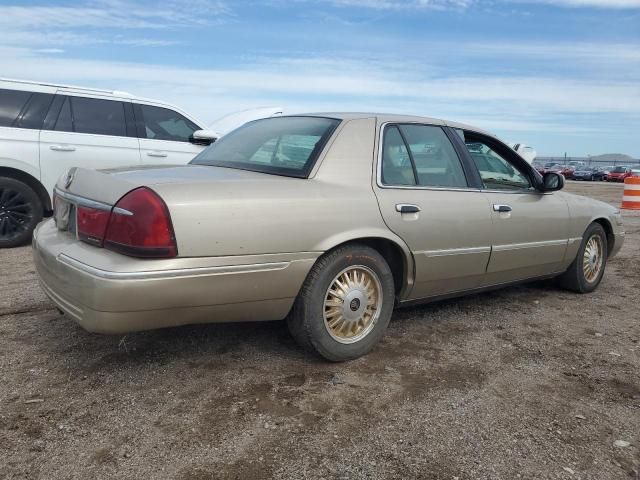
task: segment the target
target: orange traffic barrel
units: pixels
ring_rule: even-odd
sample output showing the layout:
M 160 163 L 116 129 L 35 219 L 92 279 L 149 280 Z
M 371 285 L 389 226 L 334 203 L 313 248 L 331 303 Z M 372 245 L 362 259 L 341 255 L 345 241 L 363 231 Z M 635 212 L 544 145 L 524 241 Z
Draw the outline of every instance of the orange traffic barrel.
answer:
M 624 185 L 624 189 L 623 198 L 621 206 L 622 209 L 629 209 L 640 210 L 640 177 L 629 177 L 625 179 Z

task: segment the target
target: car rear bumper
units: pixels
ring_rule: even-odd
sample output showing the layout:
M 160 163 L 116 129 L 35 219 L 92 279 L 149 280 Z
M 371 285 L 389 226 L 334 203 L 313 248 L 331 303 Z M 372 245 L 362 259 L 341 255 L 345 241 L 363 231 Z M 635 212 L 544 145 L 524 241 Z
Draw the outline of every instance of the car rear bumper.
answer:
M 56 305 L 86 330 L 103 333 L 120 333 L 196 323 L 276 320 L 284 318 L 289 311 L 300 287 L 319 253 L 197 258 L 162 260 L 143 260 L 133 259 L 79 242 L 67 233 L 58 231 L 50 219 L 40 224 L 33 236 L 33 256 L 43 290 Z

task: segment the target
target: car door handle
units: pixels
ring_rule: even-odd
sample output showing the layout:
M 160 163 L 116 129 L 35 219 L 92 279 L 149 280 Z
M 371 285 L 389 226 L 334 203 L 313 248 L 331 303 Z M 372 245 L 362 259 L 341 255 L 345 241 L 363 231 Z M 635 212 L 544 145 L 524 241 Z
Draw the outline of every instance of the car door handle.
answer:
M 512 207 L 508 205 L 502 204 L 494 204 L 493 206 L 493 210 L 496 212 L 507 213 L 505 212 L 510 212 L 512 211 Z
M 56 151 L 72 152 L 76 150 L 75 146 L 71 145 L 51 145 L 50 148 L 51 150 Z
M 421 211 L 420 207 L 418 205 L 412 204 L 396 204 L 395 208 L 397 212 L 404 214 L 405 213 L 417 213 Z
M 169 155 L 165 152 L 159 151 L 151 151 L 147 152 L 147 155 L 153 157 L 166 157 Z

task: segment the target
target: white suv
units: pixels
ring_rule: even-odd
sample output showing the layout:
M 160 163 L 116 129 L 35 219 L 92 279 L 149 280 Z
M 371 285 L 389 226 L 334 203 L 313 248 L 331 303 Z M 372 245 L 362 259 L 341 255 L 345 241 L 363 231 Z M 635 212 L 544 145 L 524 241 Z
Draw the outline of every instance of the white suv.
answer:
M 35 225 L 52 211 L 51 196 L 53 187 L 60 176 L 74 166 L 100 169 L 145 164 L 186 164 L 207 145 L 216 139 L 214 133 L 204 129 L 203 124 L 176 107 L 159 102 L 140 99 L 123 92 L 65 86 L 23 81 L 0 79 L 0 248 L 19 245 L 28 241 Z

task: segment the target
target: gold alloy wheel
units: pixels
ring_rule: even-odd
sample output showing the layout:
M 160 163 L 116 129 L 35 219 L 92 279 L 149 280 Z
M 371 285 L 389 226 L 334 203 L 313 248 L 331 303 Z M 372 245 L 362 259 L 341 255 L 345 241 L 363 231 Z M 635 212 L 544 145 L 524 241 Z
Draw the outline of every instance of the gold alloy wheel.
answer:
M 376 273 L 366 266 L 351 266 L 341 271 L 333 280 L 325 294 L 323 313 L 325 327 L 333 339 L 344 344 L 351 344 L 360 340 L 370 333 L 379 318 L 382 306 L 382 288 L 381 283 Z
M 592 235 L 587 242 L 584 250 L 583 259 L 583 270 L 584 276 L 587 282 L 592 283 L 597 279 L 600 272 L 603 267 L 604 259 L 604 247 L 602 239 L 599 235 Z

